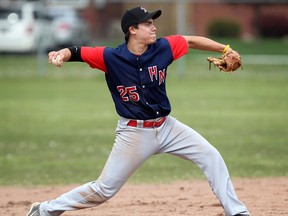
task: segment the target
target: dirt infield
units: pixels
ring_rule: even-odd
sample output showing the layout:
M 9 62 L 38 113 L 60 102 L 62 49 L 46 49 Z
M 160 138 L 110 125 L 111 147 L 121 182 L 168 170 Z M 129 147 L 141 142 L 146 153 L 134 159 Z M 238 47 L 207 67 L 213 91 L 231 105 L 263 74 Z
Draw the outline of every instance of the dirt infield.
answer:
M 126 184 L 122 189 L 115 197 L 98 207 L 74 212 L 68 212 L 62 215 L 73 216 L 142 216 L 173 216 L 182 215 L 205 216 L 220 216 L 224 215 L 223 211 L 217 200 L 205 180 L 191 180 L 189 181 L 180 181 L 169 184 L 142 184 L 140 185 Z M 232 179 L 235 188 L 240 199 L 246 204 L 250 211 L 252 216 L 273 216 L 288 215 L 288 177 L 282 177 L 280 178 L 250 179 Z M 0 215 L 19 216 L 25 216 L 31 203 L 53 198 L 75 187 L 77 185 L 70 185 L 68 186 L 49 186 L 32 188 L 14 187 L 0 187 Z

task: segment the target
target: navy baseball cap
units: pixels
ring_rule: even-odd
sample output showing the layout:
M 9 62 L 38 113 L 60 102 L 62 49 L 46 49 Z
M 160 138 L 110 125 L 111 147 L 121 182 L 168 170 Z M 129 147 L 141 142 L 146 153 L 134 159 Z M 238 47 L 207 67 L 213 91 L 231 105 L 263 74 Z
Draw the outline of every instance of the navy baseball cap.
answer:
M 162 11 L 160 10 L 154 11 L 150 13 L 144 8 L 142 7 L 136 7 L 129 10 L 126 10 L 126 11 L 123 16 L 121 22 L 121 26 L 122 30 L 124 33 L 125 34 L 129 31 L 129 27 L 132 26 L 133 26 L 142 22 L 144 22 L 150 19 L 151 18 L 154 20 L 158 18 L 162 13 Z

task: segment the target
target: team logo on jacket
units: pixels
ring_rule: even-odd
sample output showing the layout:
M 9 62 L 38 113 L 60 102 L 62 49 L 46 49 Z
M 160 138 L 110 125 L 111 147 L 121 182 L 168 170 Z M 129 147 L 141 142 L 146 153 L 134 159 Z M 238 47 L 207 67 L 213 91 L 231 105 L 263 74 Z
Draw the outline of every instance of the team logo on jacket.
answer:
M 157 80 L 159 81 L 159 85 L 160 85 L 165 82 L 166 73 L 166 69 L 160 70 L 157 69 L 157 66 L 150 66 L 152 67 L 148 67 L 148 69 L 150 77 L 151 82 L 153 82 L 155 78 L 156 82 Z
M 141 7 L 140 9 L 144 11 L 146 14 L 147 10 L 145 8 Z

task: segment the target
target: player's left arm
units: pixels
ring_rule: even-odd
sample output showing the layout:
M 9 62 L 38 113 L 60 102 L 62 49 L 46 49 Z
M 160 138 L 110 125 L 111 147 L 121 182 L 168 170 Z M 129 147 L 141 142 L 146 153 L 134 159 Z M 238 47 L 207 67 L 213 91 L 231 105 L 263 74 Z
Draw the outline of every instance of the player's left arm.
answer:
M 225 51 L 231 51 L 233 50 L 229 47 L 230 50 L 225 50 L 225 48 L 228 46 L 215 41 L 211 39 L 205 37 L 197 36 L 183 36 L 186 41 L 187 41 L 188 47 L 188 48 L 201 50 L 217 52 L 223 53 Z
M 220 58 L 208 57 L 207 59 L 209 62 L 209 70 L 210 68 L 212 63 L 221 70 L 225 71 L 226 72 L 232 72 L 236 70 L 241 67 L 242 69 L 242 63 L 240 54 L 236 51 L 234 51 L 231 47 L 230 49 L 230 45 L 225 45 L 217 42 L 211 39 L 205 37 L 195 36 L 183 36 L 187 43 L 188 47 L 188 48 L 202 50 L 219 52 L 223 54 L 221 56 Z

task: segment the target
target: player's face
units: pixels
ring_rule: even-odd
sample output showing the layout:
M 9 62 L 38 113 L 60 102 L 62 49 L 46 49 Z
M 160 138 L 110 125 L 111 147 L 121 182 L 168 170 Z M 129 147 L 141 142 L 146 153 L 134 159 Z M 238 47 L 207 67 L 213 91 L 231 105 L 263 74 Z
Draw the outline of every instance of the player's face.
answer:
M 137 34 L 139 39 L 145 43 L 147 44 L 151 44 L 155 42 L 156 40 L 156 27 L 154 25 L 154 20 L 152 19 L 150 19 L 142 23 L 139 23 L 138 25 Z

